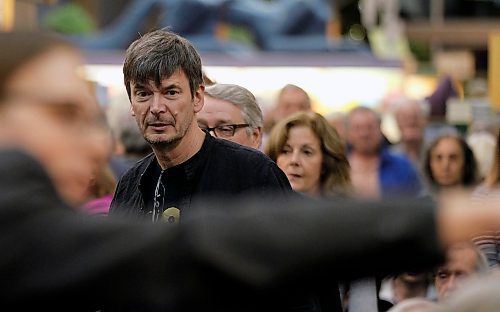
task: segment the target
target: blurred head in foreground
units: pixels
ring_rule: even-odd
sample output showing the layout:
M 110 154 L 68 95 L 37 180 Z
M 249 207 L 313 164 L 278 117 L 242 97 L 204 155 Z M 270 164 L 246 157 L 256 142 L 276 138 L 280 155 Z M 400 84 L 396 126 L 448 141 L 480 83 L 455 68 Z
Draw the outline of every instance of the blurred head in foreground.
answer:
M 73 204 L 78 204 L 85 200 L 89 182 L 93 173 L 105 160 L 109 152 L 110 145 L 108 133 L 103 126 L 103 116 L 85 81 L 81 78 L 82 60 L 78 52 L 69 44 L 51 35 L 43 33 L 1 33 L 0 38 L 0 48 L 2 52 L 0 59 L 0 148 L 19 148 L 29 153 L 45 167 L 63 199 Z

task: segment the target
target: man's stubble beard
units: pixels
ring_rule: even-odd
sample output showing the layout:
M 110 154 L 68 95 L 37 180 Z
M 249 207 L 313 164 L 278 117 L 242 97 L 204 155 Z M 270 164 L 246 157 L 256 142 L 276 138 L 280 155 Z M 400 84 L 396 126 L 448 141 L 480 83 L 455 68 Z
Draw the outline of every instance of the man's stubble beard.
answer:
M 153 148 L 158 149 L 167 149 L 171 148 L 175 146 L 179 143 L 182 138 L 183 137 L 175 136 L 177 137 L 173 137 L 167 140 L 153 140 L 146 138 L 145 139 Z
M 165 140 L 154 140 L 144 136 L 144 138 L 153 148 L 162 149 L 171 149 L 179 144 L 182 139 L 186 134 L 189 129 L 194 118 L 194 116 L 190 116 L 189 121 L 185 123 L 183 123 L 181 129 L 172 137 Z

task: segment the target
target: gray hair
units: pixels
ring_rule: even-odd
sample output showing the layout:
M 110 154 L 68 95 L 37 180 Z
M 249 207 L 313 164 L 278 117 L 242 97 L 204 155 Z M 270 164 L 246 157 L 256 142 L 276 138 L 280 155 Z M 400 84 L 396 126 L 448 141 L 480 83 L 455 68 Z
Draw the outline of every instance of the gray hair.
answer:
M 472 281 L 463 287 L 457 290 L 455 295 L 446 302 L 442 303 L 434 312 L 482 312 L 497 311 L 500 304 L 500 298 L 498 295 L 498 290 L 500 286 L 500 279 L 494 273 L 493 275 L 480 277 Z
M 484 274 L 489 273 L 490 269 L 488 261 L 486 256 L 484 252 L 476 246 L 474 246 L 474 249 L 476 253 L 477 259 L 475 267 L 475 271 L 480 274 Z
M 123 92 L 110 100 L 106 112 L 107 117 L 110 127 L 115 139 L 123 144 L 126 154 L 139 156 L 140 155 L 145 155 L 151 152 L 151 148 L 148 142 L 144 138 L 137 125 L 135 119 L 131 116 L 129 100 L 127 94 Z
M 463 242 L 457 243 L 447 248 L 447 254 L 452 250 L 458 250 L 469 249 L 473 251 L 475 253 L 476 257 L 476 261 L 474 267 L 474 272 L 478 274 L 485 274 L 489 272 L 490 270 L 489 264 L 486 256 L 484 252 L 477 246 L 471 242 L 467 241 L 468 242 Z
M 430 113 L 430 104 L 424 100 L 421 100 L 413 99 L 409 97 L 405 96 L 401 96 L 392 100 L 388 103 L 390 108 L 396 116 L 400 110 L 405 107 L 413 105 L 417 106 L 419 112 L 422 117 L 427 118 L 429 117 Z
M 250 125 L 250 128 L 255 129 L 263 127 L 263 114 L 253 94 L 245 88 L 234 84 L 216 84 L 208 87 L 205 90 L 205 95 L 218 99 L 225 100 L 237 106 L 241 109 L 241 114 L 244 121 Z M 251 135 L 251 130 L 249 129 L 246 131 Z

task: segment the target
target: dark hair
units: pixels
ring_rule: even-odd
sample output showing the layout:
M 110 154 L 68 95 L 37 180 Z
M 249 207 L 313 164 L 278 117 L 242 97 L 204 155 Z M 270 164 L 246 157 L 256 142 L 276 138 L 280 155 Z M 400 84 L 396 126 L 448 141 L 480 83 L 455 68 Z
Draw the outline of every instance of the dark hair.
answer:
M 478 167 L 472 150 L 467 143 L 462 137 L 452 134 L 443 134 L 434 139 L 426 150 L 424 161 L 424 173 L 426 177 L 432 186 L 436 188 L 440 188 L 436 181 L 432 173 L 430 162 L 431 158 L 431 153 L 441 140 L 446 138 L 450 138 L 456 140 L 459 145 L 464 157 L 464 165 L 461 186 L 471 186 L 475 185 L 478 181 Z
M 73 47 L 69 43 L 59 38 L 52 34 L 44 32 L 12 32 L 10 33 L 0 33 L 0 99 L 6 96 L 6 83 L 19 68 L 40 55 L 59 47 Z
M 131 94 L 130 82 L 148 85 L 149 81 L 154 81 L 157 86 L 161 86 L 161 80 L 166 77 L 169 77 L 180 68 L 188 78 L 192 99 L 196 91 L 203 82 L 202 65 L 200 56 L 191 43 L 184 38 L 165 29 L 161 29 L 146 34 L 132 43 L 126 51 L 123 69 L 125 86 L 130 100 Z

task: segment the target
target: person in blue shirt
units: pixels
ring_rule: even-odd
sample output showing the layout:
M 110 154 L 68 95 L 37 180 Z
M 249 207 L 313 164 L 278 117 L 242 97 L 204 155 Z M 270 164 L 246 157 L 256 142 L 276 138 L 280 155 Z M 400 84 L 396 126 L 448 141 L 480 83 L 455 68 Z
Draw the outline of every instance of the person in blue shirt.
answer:
M 364 198 L 385 198 L 393 196 L 403 196 L 416 197 L 422 193 L 422 185 L 416 170 L 408 159 L 401 155 L 394 154 L 385 147 L 381 130 L 381 119 L 375 111 L 367 107 L 359 106 L 350 111 L 347 118 L 347 140 L 349 147 L 348 157 L 351 168 L 351 178 L 355 194 Z

